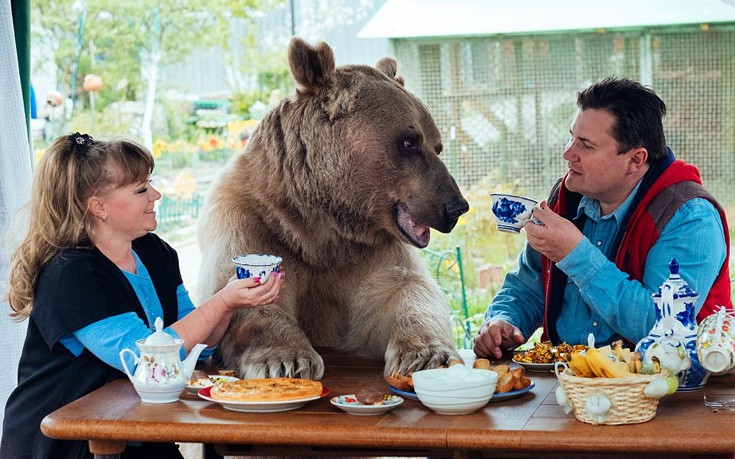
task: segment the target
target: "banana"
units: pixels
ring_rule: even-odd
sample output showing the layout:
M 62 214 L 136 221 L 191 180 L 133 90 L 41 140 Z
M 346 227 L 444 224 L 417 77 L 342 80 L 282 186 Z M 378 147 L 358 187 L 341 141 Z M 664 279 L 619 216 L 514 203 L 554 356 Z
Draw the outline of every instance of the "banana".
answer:
M 631 375 L 631 373 L 629 370 L 628 364 L 624 362 L 619 361 L 617 362 L 613 362 L 613 365 L 618 375 L 617 377 L 627 377 Z
M 614 362 L 606 355 L 597 349 L 595 348 L 588 348 L 586 352 L 586 361 L 594 374 L 599 377 L 616 378 L 629 376 L 630 374 L 627 364 L 623 362 Z
M 594 375 L 598 377 L 609 377 L 608 366 L 606 361 L 610 360 L 597 349 L 592 347 L 587 349 L 586 354 L 586 361 Z
M 661 368 L 659 359 L 656 357 L 652 357 L 653 373 L 657 374 L 660 373 L 661 373 Z
M 574 351 L 571 355 L 568 365 L 575 375 L 581 377 L 594 377 L 595 375 L 592 371 L 587 361 L 585 353 L 586 352 Z
M 618 340 L 612 343 L 616 358 L 618 359 L 618 362 L 623 362 L 625 361 L 623 353 L 623 346 L 622 348 L 623 343 L 622 340 Z
M 642 356 L 640 352 L 636 352 L 632 354 L 631 359 L 628 365 L 630 373 L 641 373 L 642 367 Z

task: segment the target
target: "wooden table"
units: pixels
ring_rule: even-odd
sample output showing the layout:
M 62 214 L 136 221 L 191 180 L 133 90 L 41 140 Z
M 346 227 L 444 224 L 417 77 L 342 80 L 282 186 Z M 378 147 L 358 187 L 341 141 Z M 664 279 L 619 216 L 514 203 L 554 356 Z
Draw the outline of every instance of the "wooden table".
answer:
M 564 413 L 555 400 L 556 378 L 550 373 L 529 373 L 536 385 L 532 391 L 515 399 L 493 402 L 473 414 L 460 416 L 439 415 L 426 408 L 419 401 L 408 400 L 391 412 L 376 416 L 355 416 L 344 413 L 329 403 L 331 396 L 354 393 L 361 388 L 372 386 L 388 392 L 388 387 L 382 377 L 382 362 L 347 356 L 331 350 L 319 349 L 325 361 L 326 371 L 322 382 L 330 389 L 330 396 L 309 403 L 297 410 L 279 413 L 245 413 L 229 411 L 217 404 L 186 394 L 176 403 L 158 405 L 141 403 L 129 380 L 117 380 L 47 416 L 40 427 L 51 438 L 88 440 L 95 457 L 120 454 L 124 449 L 126 441 L 170 441 L 215 444 L 219 453 L 250 455 L 306 455 L 385 456 L 569 458 L 634 457 L 731 457 L 735 451 L 735 412 L 712 412 L 702 404 L 704 393 L 711 399 L 735 398 L 735 375 L 712 377 L 705 390 L 667 396 L 662 399 L 655 418 L 647 423 L 618 426 L 595 426 L 583 423 Z M 471 350 L 462 355 L 472 357 Z

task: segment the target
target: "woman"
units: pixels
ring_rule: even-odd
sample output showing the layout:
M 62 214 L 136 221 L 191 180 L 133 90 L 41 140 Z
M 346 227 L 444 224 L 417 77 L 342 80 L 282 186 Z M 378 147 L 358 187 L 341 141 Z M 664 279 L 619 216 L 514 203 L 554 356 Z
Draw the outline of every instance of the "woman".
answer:
M 34 179 L 28 233 L 11 258 L 8 300 L 18 320 L 29 319 L 27 335 L 19 365 L 19 383 L 6 404 L 0 458 L 68 458 L 91 457 L 85 442 L 59 441 L 44 437 L 39 425 L 45 415 L 113 380 L 124 376 L 118 354 L 124 348 L 136 349 L 135 341 L 151 335 L 155 317 L 163 317 L 165 332 L 184 341 L 185 352 L 189 352 L 196 343 L 207 343 L 210 353 L 223 335 L 236 309 L 268 305 L 277 299 L 283 275 L 270 276 L 261 286 L 258 279 L 234 280 L 198 307 L 194 307 L 182 282 L 177 255 L 171 247 L 151 232 L 157 228 L 154 204 L 162 195 L 148 183 L 155 163 L 151 154 L 139 145 L 126 140 L 98 141 L 85 134 L 77 133 L 55 139 L 40 162 Z M 181 458 L 176 444 L 143 443 L 127 446 L 127 457 Z

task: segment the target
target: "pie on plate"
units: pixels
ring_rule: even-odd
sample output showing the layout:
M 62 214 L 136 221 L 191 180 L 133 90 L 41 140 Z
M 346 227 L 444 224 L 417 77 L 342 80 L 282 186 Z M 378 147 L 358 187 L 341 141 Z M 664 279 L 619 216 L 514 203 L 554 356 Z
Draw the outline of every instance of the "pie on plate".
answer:
M 307 399 L 321 396 L 323 389 L 321 382 L 306 379 L 289 378 L 265 378 L 261 379 L 250 379 L 230 381 L 214 385 L 211 389 L 210 395 L 212 399 L 219 401 L 250 402 L 269 402 Z
M 318 396 L 301 399 L 293 400 L 265 401 L 260 402 L 216 400 L 211 397 L 211 392 L 213 385 L 199 390 L 198 395 L 202 399 L 216 403 L 228 410 L 240 412 L 255 413 L 268 413 L 288 411 L 298 409 L 304 406 L 307 402 L 325 397 L 329 394 L 329 389 L 324 387 L 322 393 Z

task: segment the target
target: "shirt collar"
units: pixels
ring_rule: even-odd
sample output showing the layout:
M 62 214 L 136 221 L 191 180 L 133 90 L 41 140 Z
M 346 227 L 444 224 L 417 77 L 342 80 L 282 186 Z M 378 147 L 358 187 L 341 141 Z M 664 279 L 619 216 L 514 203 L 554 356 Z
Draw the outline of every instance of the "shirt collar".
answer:
M 598 222 L 603 219 L 607 219 L 614 218 L 618 228 L 631 205 L 638 190 L 641 184 L 641 181 L 639 181 L 624 202 L 614 211 L 604 217 L 601 217 L 601 208 L 598 200 L 583 196 L 578 207 L 578 210 L 574 220 L 576 220 L 582 215 L 583 211 L 588 218 Z

